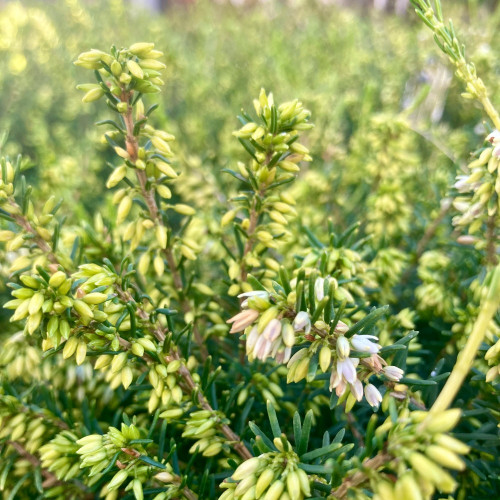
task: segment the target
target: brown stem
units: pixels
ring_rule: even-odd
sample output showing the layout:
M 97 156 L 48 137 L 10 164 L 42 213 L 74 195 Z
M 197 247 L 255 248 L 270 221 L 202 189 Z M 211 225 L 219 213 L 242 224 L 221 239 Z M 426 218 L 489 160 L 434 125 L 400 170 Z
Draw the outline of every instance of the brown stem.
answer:
M 146 203 L 151 218 L 156 224 L 163 225 L 163 221 L 160 215 L 159 210 L 154 195 L 154 189 L 147 189 L 147 177 L 145 171 L 137 169 L 136 174 L 141 190 L 142 195 Z M 167 248 L 163 250 L 169 268 L 171 273 L 174 285 L 180 297 L 181 306 L 184 313 L 191 312 L 192 308 L 188 299 L 182 296 L 183 284 L 182 279 L 171 248 Z M 132 115 L 133 108 L 129 105 L 127 111 L 124 115 L 124 120 L 126 128 L 126 149 L 133 163 L 137 160 L 139 147 L 136 137 L 133 132 L 134 128 L 134 123 Z M 193 324 L 193 333 L 195 340 L 199 347 L 202 358 L 205 359 L 208 357 L 208 352 L 202 335 L 197 325 Z M 125 94 L 121 97 L 124 102 L 129 102 L 130 95 Z
M 30 453 L 19 443 L 15 441 L 7 441 L 7 444 L 11 446 L 18 454 L 28 461 L 35 467 L 40 467 L 41 473 L 45 480 L 42 484 L 43 488 L 50 488 L 54 486 L 64 484 L 63 482 L 58 480 L 56 476 L 48 470 L 41 468 L 41 461 L 35 456 Z
M 40 236 L 30 223 L 25 216 L 21 215 L 14 215 L 13 217 L 16 224 L 27 232 L 34 236 L 33 240 L 38 247 L 48 256 L 49 260 L 53 263 L 57 263 L 57 258 L 49 244 Z M 14 207 L 18 209 L 20 208 L 14 201 L 13 203 Z
M 201 407 L 213 413 L 213 409 L 199 387 L 193 379 L 191 374 L 187 367 L 183 363 L 181 358 L 177 352 L 172 352 L 164 358 L 169 362 L 176 360 L 181 361 L 181 365 L 179 369 L 179 373 L 184 381 L 182 388 L 185 393 L 190 394 L 195 394 Z M 221 431 L 232 444 L 233 449 L 245 460 L 251 458 L 252 455 L 243 443 L 238 435 L 226 424 L 220 424 Z M 154 324 L 150 324 L 154 335 L 158 340 L 163 341 L 165 338 L 165 332 L 163 328 Z M 136 309 L 139 316 L 146 321 L 149 321 L 149 314 L 136 303 Z M 127 349 L 130 349 L 131 345 L 127 340 L 120 337 L 119 340 L 120 344 Z M 128 301 L 135 301 L 127 292 L 120 291 L 120 296 Z M 146 354 L 141 357 L 147 362 L 153 361 L 151 357 Z
M 247 232 L 248 238 L 245 244 L 242 258 L 241 262 L 240 273 L 240 278 L 242 282 L 246 281 L 248 274 L 245 262 L 245 258 L 248 253 L 252 250 L 253 244 L 253 236 L 257 226 L 258 218 L 258 214 L 256 208 L 256 199 L 254 198 L 250 211 L 249 220 L 249 227 Z
M 185 365 L 181 364 L 179 371 L 188 387 L 192 393 L 195 393 L 199 403 L 202 408 L 211 412 L 215 412 L 211 406 L 206 398 L 201 391 L 199 387 L 193 379 L 190 372 Z M 243 443 L 238 435 L 226 424 L 221 424 L 220 428 L 225 437 L 231 442 L 234 449 L 244 460 L 250 459 L 253 456 Z M 176 352 L 167 357 L 173 360 L 180 360 L 179 356 Z
M 350 489 L 358 486 L 364 482 L 369 478 L 368 474 L 362 470 L 359 470 L 350 477 L 346 478 L 339 487 L 331 492 L 334 498 L 341 500 L 347 497 L 348 492 Z M 375 470 L 389 462 L 393 457 L 386 453 L 381 453 L 370 459 L 364 461 L 361 467 L 364 469 L 371 469 Z

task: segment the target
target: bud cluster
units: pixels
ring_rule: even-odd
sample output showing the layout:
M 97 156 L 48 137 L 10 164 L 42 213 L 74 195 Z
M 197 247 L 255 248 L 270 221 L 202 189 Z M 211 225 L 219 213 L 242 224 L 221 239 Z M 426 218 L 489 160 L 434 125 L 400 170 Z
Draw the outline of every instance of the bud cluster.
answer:
M 0 440 L 8 439 L 22 443 L 26 450 L 31 453 L 37 452 L 43 443 L 53 432 L 53 427 L 43 420 L 40 415 L 35 415 L 31 412 L 19 406 L 16 399 L 8 396 L 0 396 Z M 12 412 L 13 406 L 18 407 L 19 413 Z
M 141 444 L 130 444 L 130 442 L 141 438 L 141 433 L 138 427 L 133 424 L 127 425 L 123 422 L 120 429 L 110 426 L 105 434 L 94 434 L 88 435 L 76 441 L 79 446 L 77 454 L 81 456 L 81 467 L 90 467 L 89 476 L 93 476 L 103 471 L 117 452 L 120 452 L 118 458 L 123 465 L 132 462 L 140 455 L 139 451 L 143 449 Z
M 40 452 L 41 466 L 54 473 L 58 479 L 66 481 L 79 475 L 80 471 L 80 463 L 77 457 L 77 451 L 79 447 L 77 443 L 78 438 L 73 432 L 66 430 L 59 433 L 50 441 L 40 448 Z
M 243 462 L 235 471 L 229 480 L 220 485 L 227 490 L 219 498 L 219 500 L 252 500 L 256 499 L 273 500 L 300 500 L 311 497 L 311 491 L 308 474 L 298 466 L 300 460 L 288 441 L 276 437 L 273 444 L 278 448 L 278 452 L 267 452 Z
M 496 130 L 486 137 L 487 146 L 479 151 L 478 157 L 468 164 L 470 175 L 459 175 L 454 186 L 458 192 L 458 196 L 454 199 L 453 206 L 461 213 L 453 218 L 453 224 L 459 227 L 468 229 L 469 235 L 460 237 L 458 242 L 467 243 L 476 243 L 480 248 L 484 247 L 485 227 L 491 226 L 498 229 L 500 206 L 500 178 L 499 174 L 500 154 L 500 132 Z M 494 234 L 494 241 L 497 245 L 498 235 Z
M 378 407 L 383 398 L 376 387 L 368 382 L 373 374 L 383 376 L 385 380 L 396 382 L 402 378 L 403 372 L 400 368 L 388 365 L 379 354 L 381 347 L 376 336 L 362 333 L 363 327 L 355 324 L 350 328 L 332 313 L 333 305 L 332 293 L 335 289 L 335 281 L 328 279 L 311 277 L 307 282 L 302 274 L 302 279 L 294 280 L 286 285 L 290 290 L 287 295 L 284 287 L 273 292 L 258 290 L 240 294 L 242 311 L 227 322 L 232 324 L 230 333 L 244 332 L 246 352 L 249 360 L 273 358 L 279 363 L 287 363 L 287 382 L 298 382 L 306 377 L 309 382 L 315 378 L 318 365 L 323 372 L 331 372 L 329 387 L 330 391 L 336 390 L 337 395 L 342 401 L 346 399 L 349 408 L 364 397 L 371 406 Z M 297 311 L 295 307 L 306 303 L 305 296 L 309 299 L 308 310 Z M 373 324 L 384 310 L 373 311 Z M 297 344 L 302 346 L 292 355 L 292 348 Z M 367 324 L 369 316 L 363 319 L 359 325 Z M 304 303 L 301 297 L 304 293 Z
M 490 367 L 486 374 L 486 382 L 494 382 L 500 375 L 500 340 L 497 340 L 496 343 L 491 346 L 486 353 L 485 359 Z
M 14 380 L 18 378 L 28 381 L 33 379 L 37 379 L 41 377 L 42 360 L 40 351 L 33 346 L 26 342 L 26 338 L 22 332 L 17 332 L 4 342 L 0 354 L 0 366 L 8 380 Z
M 59 207 L 54 196 L 50 197 L 45 203 L 40 214 L 35 213 L 35 208 L 31 196 L 31 187 L 27 190 L 21 175 L 22 160 L 20 155 L 14 167 L 8 158 L 0 158 L 0 206 L 3 216 L 17 226 L 17 231 L 13 231 L 12 227 L 0 230 L 0 242 L 5 242 L 5 247 L 8 252 L 12 252 L 8 268 L 9 274 L 29 267 L 44 266 L 49 263 L 51 246 L 56 240 L 53 234 L 54 217 Z M 22 250 L 30 248 L 30 253 Z M 15 197 L 20 198 L 19 204 Z M 20 190 L 22 195 L 18 196 Z
M 245 279 L 247 271 L 255 267 L 261 267 L 261 255 L 265 250 L 278 248 L 280 241 L 289 239 L 290 235 L 287 226 L 290 218 L 296 216 L 295 199 L 285 192 L 277 192 L 276 188 L 293 180 L 301 168 L 297 165 L 302 161 L 312 161 L 308 148 L 298 142 L 300 131 L 310 129 L 313 125 L 309 123 L 310 112 L 297 100 L 276 106 L 272 93 L 267 94 L 263 88 L 258 99 L 254 99 L 254 106 L 257 117 L 256 121 L 244 112 L 240 118 L 243 126 L 234 134 L 252 158 L 247 166 L 239 161 L 236 171 L 227 171 L 245 184 L 245 190 L 232 200 L 237 206 L 226 213 L 221 220 L 222 227 L 234 220 L 236 229 L 247 240 L 243 253 L 238 261 L 233 262 L 229 270 L 229 276 L 234 282 L 230 289 L 230 295 L 237 295 L 241 290 L 241 282 Z
M 148 210 L 142 210 L 122 231 L 123 240 L 130 242 L 130 249 L 135 250 L 141 245 L 142 254 L 138 262 L 138 271 L 146 276 L 152 263 L 156 275 L 162 277 L 166 266 L 163 253 L 167 247 L 175 247 L 184 259 L 195 260 L 202 247 L 193 239 L 188 237 L 174 237 L 164 223 L 169 210 L 182 216 L 191 217 L 196 213 L 191 206 L 181 203 L 166 203 L 172 197 L 171 184 L 179 175 L 172 165 L 173 153 L 170 144 L 176 138 L 171 134 L 154 128 L 148 121 L 156 106 L 146 110 L 140 95 L 158 91 L 163 82 L 160 78 L 160 72 L 166 65 L 156 60 L 164 54 L 154 49 L 153 43 L 137 43 L 126 49 L 118 50 L 113 46 L 110 55 L 97 50 L 82 54 L 75 64 L 91 69 L 96 69 L 98 84 L 85 84 L 79 87 L 85 90 L 89 89 L 84 97 L 86 103 L 106 95 L 108 105 L 119 114 L 120 123 L 111 122 L 115 130 L 106 133 L 105 138 L 123 163 L 114 169 L 105 185 L 109 188 L 121 185 L 111 199 L 117 207 L 117 225 L 125 221 L 134 204 L 134 199 L 144 198 Z M 149 231 L 151 236 L 145 248 L 143 240 Z M 132 172 L 138 180 L 128 177 Z
M 457 484 L 455 480 L 447 470 L 460 471 L 465 470 L 465 464 L 459 455 L 469 453 L 469 447 L 460 441 L 450 436 L 448 432 L 454 428 L 460 418 L 461 411 L 457 409 L 451 409 L 436 414 L 423 411 L 409 412 L 405 409 L 395 423 L 389 417 L 376 431 L 376 435 L 381 436 L 388 432 L 388 452 L 402 461 L 398 463 L 398 480 L 394 483 L 384 480 L 377 481 L 375 485 L 376 498 L 380 500 L 400 499 L 404 500 L 418 498 L 426 500 L 431 499 L 437 489 L 442 493 L 453 493 Z
M 222 437 L 217 435 L 217 427 L 223 421 L 224 417 L 223 413 L 204 410 L 200 410 L 190 413 L 181 437 L 197 440 L 190 448 L 190 453 L 200 453 L 206 457 L 211 457 L 217 455 L 222 451 L 225 441 Z

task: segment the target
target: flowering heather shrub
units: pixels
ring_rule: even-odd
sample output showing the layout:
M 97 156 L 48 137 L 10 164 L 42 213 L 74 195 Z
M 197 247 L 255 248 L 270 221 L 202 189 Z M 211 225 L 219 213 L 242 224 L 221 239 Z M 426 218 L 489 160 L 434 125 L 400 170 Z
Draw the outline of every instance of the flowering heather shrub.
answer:
M 488 121 L 483 144 L 453 182 L 440 168 L 428 169 L 427 186 L 422 178 L 425 143 L 410 117 L 412 110 L 372 114 L 334 154 L 336 167 L 314 171 L 315 158 L 308 146 L 310 136 L 323 137 L 305 98 L 279 102 L 263 88 L 253 101 L 253 111 L 241 111 L 231 137 L 230 157 L 205 169 L 202 160 L 184 154 L 151 97 L 166 87 L 164 55 L 149 41 L 82 52 L 75 61 L 82 79 L 83 102 L 100 110 L 101 147 L 107 147 L 107 179 L 100 181 L 95 169 L 72 165 L 86 191 L 95 183 L 96 201 L 90 218 L 79 204 L 71 214 L 71 197 L 60 201 L 45 188 L 30 185 L 26 173 L 29 163 L 20 156 L 4 156 L 0 164 L 1 272 L 10 295 L 2 303 L 9 315 L 0 338 L 0 490 L 5 498 L 75 498 L 297 500 L 308 498 L 402 500 L 499 497 L 498 418 L 500 267 L 498 263 L 500 119 L 482 80 L 459 42 L 452 23 L 445 24 L 439 1 L 413 0 L 414 8 L 466 86 L 463 98 L 480 103 Z M 421 215 L 424 231 L 412 220 Z M 344 169 L 349 180 L 341 184 Z

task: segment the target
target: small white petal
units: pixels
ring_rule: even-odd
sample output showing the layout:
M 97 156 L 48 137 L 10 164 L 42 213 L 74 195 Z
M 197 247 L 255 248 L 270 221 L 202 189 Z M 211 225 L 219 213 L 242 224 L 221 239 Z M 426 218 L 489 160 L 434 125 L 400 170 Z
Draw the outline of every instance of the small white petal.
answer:
M 337 371 L 340 377 L 343 377 L 348 383 L 353 384 L 357 377 L 356 369 L 350 357 L 345 359 L 337 361 Z
M 383 368 L 384 375 L 389 379 L 389 380 L 397 382 L 402 378 L 404 374 L 403 370 L 398 367 L 394 366 L 387 366 Z
M 296 316 L 294 319 L 293 324 L 294 330 L 297 331 L 305 330 L 306 333 L 309 333 L 311 326 L 310 318 L 309 317 L 308 313 L 304 311 L 300 311 Z
M 371 384 L 367 384 L 364 391 L 367 402 L 373 407 L 377 407 L 377 409 L 379 405 L 382 400 L 382 396 L 378 389 L 373 385 Z
M 362 400 L 363 394 L 363 388 L 362 384 L 360 380 L 355 380 L 353 384 L 350 385 L 351 392 L 358 402 Z

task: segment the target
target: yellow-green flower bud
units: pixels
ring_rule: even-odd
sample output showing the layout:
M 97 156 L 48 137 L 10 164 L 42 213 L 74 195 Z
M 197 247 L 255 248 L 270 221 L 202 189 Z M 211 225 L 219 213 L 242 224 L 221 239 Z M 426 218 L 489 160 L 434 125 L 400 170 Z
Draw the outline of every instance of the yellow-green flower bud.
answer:
M 323 372 L 326 372 L 329 368 L 331 362 L 331 358 L 332 356 L 330 347 L 326 346 L 323 346 L 320 351 L 319 357 L 319 361 L 320 367 Z
M 63 359 L 67 359 L 71 357 L 75 352 L 78 345 L 78 340 L 75 336 L 71 337 L 65 342 L 62 355 L 63 355 Z
M 137 62 L 136 62 L 132 60 L 128 60 L 127 63 L 127 67 L 133 77 L 134 77 L 141 80 L 144 79 L 144 73 L 142 69 Z
M 125 196 L 120 202 L 117 212 L 117 224 L 119 224 L 125 220 L 125 219 L 129 213 L 132 207 L 132 200 L 129 196 Z
M 233 474 L 232 477 L 235 481 L 239 481 L 249 476 L 254 474 L 261 465 L 261 461 L 259 457 L 254 457 L 248 460 L 247 460 L 238 466 L 238 467 Z
M 99 99 L 104 95 L 104 91 L 101 87 L 97 87 L 97 88 L 92 89 L 87 92 L 82 99 L 82 102 L 87 103 L 93 102 L 98 100 Z
M 458 470 L 464 470 L 465 464 L 454 452 L 444 447 L 436 445 L 430 445 L 425 448 L 425 452 L 427 456 L 439 464 L 451 469 Z
M 172 208 L 178 213 L 183 215 L 190 216 L 195 215 L 196 211 L 194 208 L 188 205 L 184 204 L 175 204 Z
M 85 342 L 81 341 L 77 344 L 76 351 L 76 355 L 75 357 L 77 365 L 81 365 L 85 360 L 87 351 L 87 347 Z
M 166 227 L 160 224 L 156 227 L 155 233 L 156 239 L 160 248 L 164 250 L 167 246 L 167 231 Z
M 118 489 L 127 478 L 128 476 L 128 471 L 124 469 L 122 469 L 117 472 L 109 483 L 108 483 L 107 488 L 110 492 L 111 491 Z
M 93 318 L 93 314 L 91 309 L 86 303 L 81 300 L 75 300 L 73 304 L 74 309 L 80 314 L 80 316 L 89 318 Z
M 274 478 L 274 473 L 272 469 L 266 468 L 259 477 L 256 484 L 256 498 L 260 498 L 260 497 L 272 482 Z
M 266 494 L 264 497 L 264 500 L 278 500 L 283 492 L 285 487 L 284 483 L 280 480 L 277 480 L 271 485 Z
M 131 45 L 128 50 L 135 55 L 140 56 L 138 57 L 143 56 L 147 54 L 153 50 L 154 48 L 154 43 L 146 42 L 139 42 Z
M 87 294 L 82 300 L 88 304 L 92 304 L 96 305 L 105 302 L 108 298 L 107 294 L 95 292 Z
M 111 64 L 110 68 L 112 73 L 115 77 L 119 77 L 122 72 L 122 67 L 120 63 L 116 60 L 114 60 Z

